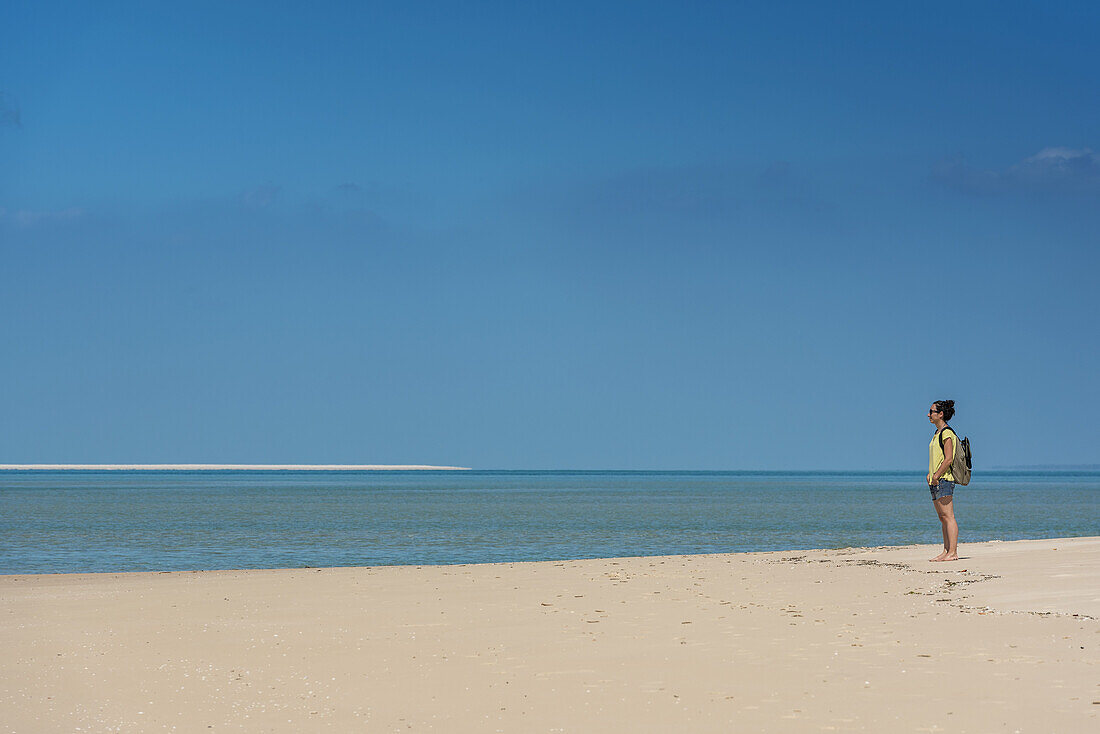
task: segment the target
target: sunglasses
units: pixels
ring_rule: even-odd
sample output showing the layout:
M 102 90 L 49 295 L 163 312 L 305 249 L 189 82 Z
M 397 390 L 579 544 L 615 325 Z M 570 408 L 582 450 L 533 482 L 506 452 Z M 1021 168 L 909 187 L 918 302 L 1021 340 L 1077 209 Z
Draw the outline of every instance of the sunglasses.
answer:
M 928 411 L 928 415 L 932 415 L 934 413 L 941 413 L 941 415 L 943 411 L 941 410 L 935 410 L 931 409 Z

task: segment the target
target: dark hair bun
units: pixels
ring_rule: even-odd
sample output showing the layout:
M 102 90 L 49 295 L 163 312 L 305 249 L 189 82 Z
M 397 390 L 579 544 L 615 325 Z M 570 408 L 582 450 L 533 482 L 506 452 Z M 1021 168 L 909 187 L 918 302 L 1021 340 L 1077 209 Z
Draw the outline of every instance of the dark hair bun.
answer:
M 954 404 L 955 406 L 955 401 L 951 400 L 939 400 L 935 402 L 942 408 L 945 421 L 949 421 L 955 413 Z

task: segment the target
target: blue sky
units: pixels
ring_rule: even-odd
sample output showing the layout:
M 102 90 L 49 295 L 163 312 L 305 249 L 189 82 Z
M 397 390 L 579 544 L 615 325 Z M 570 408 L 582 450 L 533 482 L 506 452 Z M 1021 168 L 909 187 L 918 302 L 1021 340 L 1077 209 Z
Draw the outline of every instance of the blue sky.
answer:
M 1100 14 L 1092 4 L 774 4 L 751 10 L 730 3 L 380 4 L 70 4 L 5 2 L 0 17 L 0 462 L 436 463 L 491 468 L 764 469 L 924 468 L 930 400 L 954 398 L 959 431 L 972 437 L 981 465 L 1098 463 L 1100 264 Z

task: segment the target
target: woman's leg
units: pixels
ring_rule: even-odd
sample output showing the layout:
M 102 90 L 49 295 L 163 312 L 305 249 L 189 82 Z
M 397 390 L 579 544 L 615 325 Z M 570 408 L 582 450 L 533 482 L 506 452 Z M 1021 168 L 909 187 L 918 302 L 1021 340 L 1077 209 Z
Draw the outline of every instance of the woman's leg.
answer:
M 958 528 L 953 509 L 953 497 L 949 495 L 934 501 L 942 525 L 945 549 L 943 555 L 931 560 L 942 561 L 958 560 L 957 550 L 958 534 Z
M 941 523 L 941 528 L 943 540 L 943 550 L 937 557 L 929 559 L 933 561 L 941 561 L 945 560 L 948 554 L 949 543 L 947 523 L 943 507 L 938 500 L 933 500 L 933 506 L 937 513 L 938 518 Z

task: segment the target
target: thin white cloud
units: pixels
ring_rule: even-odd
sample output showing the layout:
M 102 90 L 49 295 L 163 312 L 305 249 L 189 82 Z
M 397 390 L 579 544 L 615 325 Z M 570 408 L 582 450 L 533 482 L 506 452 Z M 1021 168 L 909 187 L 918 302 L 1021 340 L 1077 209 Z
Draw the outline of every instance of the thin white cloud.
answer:
M 950 187 L 981 193 L 998 193 L 1016 190 L 1047 191 L 1091 191 L 1100 192 L 1100 155 L 1089 148 L 1048 147 L 1004 169 L 984 169 L 972 166 L 962 156 L 942 161 L 933 168 L 933 178 Z
M 1100 155 L 1087 148 L 1081 149 L 1073 149 L 1061 147 L 1046 148 L 1013 167 L 1010 171 L 1019 177 L 1038 177 L 1044 179 L 1074 179 L 1079 178 L 1100 179 Z
M 29 210 L 25 209 L 11 210 L 0 208 L 0 222 L 9 222 L 21 227 L 31 227 L 39 225 L 73 220 L 86 214 L 86 210 L 79 208 L 71 208 L 60 210 Z
M 0 127 L 21 127 L 21 113 L 18 105 L 12 97 L 4 92 L 0 91 Z
M 280 199 L 282 191 L 282 187 L 274 184 L 264 184 L 244 192 L 241 196 L 241 201 L 246 207 L 256 209 L 264 209 L 275 203 Z

